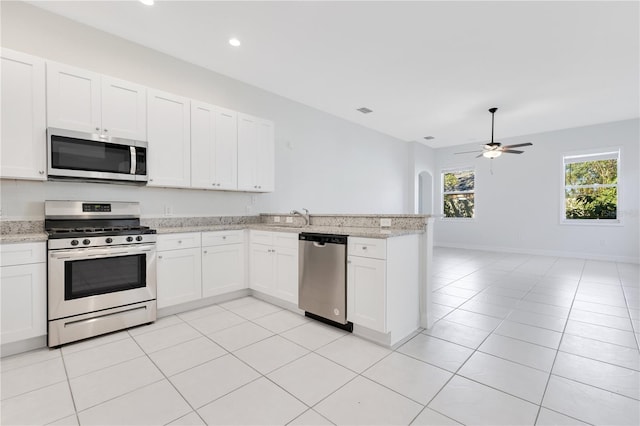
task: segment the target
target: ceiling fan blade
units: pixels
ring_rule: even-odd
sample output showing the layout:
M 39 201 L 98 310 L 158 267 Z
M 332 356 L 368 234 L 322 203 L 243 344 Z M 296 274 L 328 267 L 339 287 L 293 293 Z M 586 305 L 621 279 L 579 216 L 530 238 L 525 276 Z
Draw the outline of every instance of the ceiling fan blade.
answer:
M 475 157 L 475 158 L 479 158 L 483 156 L 483 153 L 480 154 Z
M 480 150 L 476 150 L 472 151 L 459 152 L 453 153 L 455 154 L 465 154 L 472 153 L 483 152 Z
M 506 149 L 518 147 L 528 146 L 532 146 L 534 144 L 530 143 L 522 143 L 520 144 L 516 144 L 503 146 L 502 148 L 506 148 Z
M 501 151 L 504 153 L 507 153 L 520 154 L 524 153 L 524 151 L 518 150 L 505 149 Z

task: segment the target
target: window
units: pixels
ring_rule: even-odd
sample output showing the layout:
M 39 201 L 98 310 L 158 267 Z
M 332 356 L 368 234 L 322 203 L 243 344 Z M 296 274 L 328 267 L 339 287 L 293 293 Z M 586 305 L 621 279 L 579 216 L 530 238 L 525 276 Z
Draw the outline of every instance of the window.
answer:
M 446 218 L 474 218 L 474 200 L 475 178 L 475 173 L 473 169 L 456 170 L 446 171 L 442 173 L 443 192 L 443 213 Z
M 618 188 L 619 166 L 619 150 L 615 151 L 593 154 L 564 156 L 564 211 L 563 220 L 568 221 L 578 220 L 583 221 L 592 220 L 618 222 L 618 215 L 619 193 Z

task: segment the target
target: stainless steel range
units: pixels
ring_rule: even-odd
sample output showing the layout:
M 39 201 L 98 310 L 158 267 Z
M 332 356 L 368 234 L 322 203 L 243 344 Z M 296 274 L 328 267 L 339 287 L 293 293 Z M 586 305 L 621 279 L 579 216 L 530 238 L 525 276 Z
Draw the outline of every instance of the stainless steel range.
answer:
M 140 208 L 138 203 L 124 202 L 45 201 L 45 229 L 49 233 L 48 248 L 48 346 L 52 347 L 141 324 L 153 322 L 156 318 L 156 231 L 140 225 Z

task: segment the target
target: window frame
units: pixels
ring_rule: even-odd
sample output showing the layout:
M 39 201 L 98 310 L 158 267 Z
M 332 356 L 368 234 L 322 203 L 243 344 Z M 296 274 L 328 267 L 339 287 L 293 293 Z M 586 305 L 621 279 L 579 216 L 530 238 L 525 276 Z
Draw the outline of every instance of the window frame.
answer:
M 444 168 L 440 170 L 440 212 L 441 220 L 450 221 L 458 221 L 471 222 L 477 220 L 477 201 L 475 197 L 477 189 L 477 172 L 475 166 L 467 165 L 460 165 L 462 166 Z M 445 194 L 474 194 L 474 200 L 473 213 L 472 217 L 448 217 L 445 215 L 444 208 L 445 204 L 444 199 Z M 466 171 L 470 171 L 473 173 L 474 183 L 474 188 L 472 191 L 446 192 L 444 188 L 445 182 L 444 176 L 446 173 L 459 172 L 463 172 Z
M 622 148 L 617 146 L 595 149 L 567 152 L 562 153 L 560 161 L 561 176 L 560 193 L 559 219 L 561 225 L 578 226 L 622 226 L 622 171 L 621 161 L 622 155 Z M 573 159 L 583 157 L 583 162 L 589 161 L 589 157 L 596 159 L 616 159 L 617 163 L 617 176 L 616 193 L 617 197 L 616 204 L 616 219 L 566 219 L 566 207 L 565 192 L 567 188 L 565 170 L 568 158 Z M 574 162 L 580 162 L 582 161 L 571 161 Z

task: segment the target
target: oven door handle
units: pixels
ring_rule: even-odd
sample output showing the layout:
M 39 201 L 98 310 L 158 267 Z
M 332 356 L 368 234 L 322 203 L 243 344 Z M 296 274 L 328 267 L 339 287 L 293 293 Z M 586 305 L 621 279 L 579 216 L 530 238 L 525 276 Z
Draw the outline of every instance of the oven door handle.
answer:
M 52 251 L 49 252 L 49 257 L 53 259 L 77 259 L 93 257 L 107 257 L 119 255 L 130 255 L 139 254 L 142 252 L 151 252 L 155 250 L 155 245 L 142 245 L 138 246 L 128 247 L 124 250 L 121 248 L 99 248 L 74 250 Z

